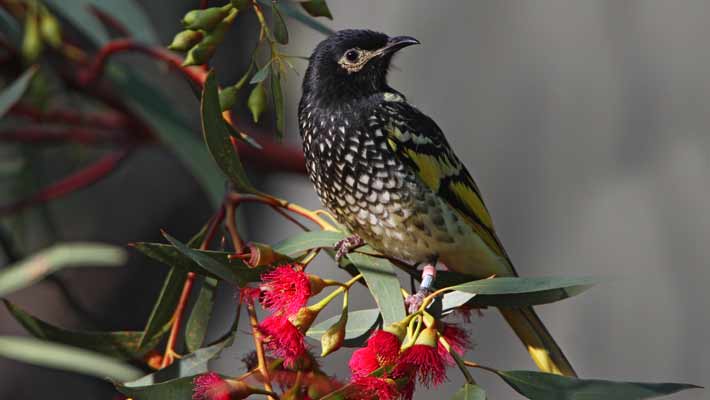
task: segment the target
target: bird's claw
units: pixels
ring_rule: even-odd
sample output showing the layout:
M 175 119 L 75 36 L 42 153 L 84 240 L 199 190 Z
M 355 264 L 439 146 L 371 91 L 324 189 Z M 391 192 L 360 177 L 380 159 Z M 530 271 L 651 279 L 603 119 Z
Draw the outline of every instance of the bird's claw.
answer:
M 336 242 L 334 248 L 336 251 L 336 256 L 335 254 L 336 261 L 339 261 L 353 250 L 358 247 L 364 245 L 364 240 L 357 235 L 352 235 Z
M 408 313 L 413 313 L 419 310 L 419 309 L 423 303 L 424 298 L 432 292 L 426 288 L 421 288 L 414 294 L 408 296 L 405 300 L 405 304 L 407 307 Z

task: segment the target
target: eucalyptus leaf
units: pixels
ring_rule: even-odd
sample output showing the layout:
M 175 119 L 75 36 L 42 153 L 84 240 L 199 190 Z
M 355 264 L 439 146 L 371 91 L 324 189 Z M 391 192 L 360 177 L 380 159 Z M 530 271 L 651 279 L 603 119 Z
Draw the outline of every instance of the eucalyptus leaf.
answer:
M 188 400 L 192 398 L 193 390 L 193 383 L 194 375 L 188 377 L 178 378 L 159 383 L 141 386 L 128 386 L 116 384 L 116 390 L 129 398 L 137 400 Z
M 465 384 L 460 390 L 456 392 L 452 398 L 452 400 L 486 400 L 486 394 L 484 389 L 477 385 L 471 384 Z
M 259 83 L 263 81 L 268 77 L 270 70 L 270 63 L 269 63 L 263 67 L 257 71 L 257 72 L 252 78 L 249 83 L 254 84 Z
M 332 20 L 333 18 L 331 13 L 325 0 L 311 0 L 299 2 L 301 6 L 311 17 L 325 17 Z
M 403 320 L 406 315 L 401 290 L 400 282 L 394 270 L 394 266 L 386 259 L 358 253 L 351 253 L 346 256 L 363 275 L 368 287 L 379 307 L 385 326 Z
M 0 297 L 3 297 L 15 291 L 31 285 L 51 274 L 65 268 L 93 266 L 91 267 L 112 267 L 122 265 L 126 259 L 126 254 L 124 250 L 116 246 L 92 243 L 72 243 L 70 244 L 58 244 L 43 250 L 28 258 L 6 267 L 0 271 Z
M 0 117 L 4 116 L 11 107 L 20 100 L 27 89 L 38 67 L 31 67 L 18 78 L 0 92 Z
M 217 286 L 218 286 L 218 280 L 211 277 L 203 277 L 202 284 L 198 297 L 193 307 L 185 327 L 185 341 L 188 351 L 192 352 L 198 350 L 202 345 L 207 332 L 209 321 L 212 314 Z
M 279 66 L 275 63 L 271 63 L 271 87 L 275 116 L 275 123 L 277 138 L 283 138 L 285 131 L 285 101 L 281 83 Z
M 139 343 L 143 332 L 137 331 L 95 332 L 73 331 L 57 327 L 29 314 L 16 305 L 6 300 L 2 300 L 6 307 L 13 316 L 30 334 L 39 339 L 70 345 L 103 354 L 120 359 L 131 360 L 139 359 L 145 354 L 146 350 L 140 350 Z M 151 347 L 158 343 L 154 342 Z
M 0 356 L 18 361 L 40 366 L 64 370 L 121 382 L 134 380 L 143 375 L 141 371 L 114 358 L 90 351 L 62 344 L 52 343 L 34 338 L 5 336 L 0 336 Z
M 345 341 L 343 345 L 346 347 L 359 347 L 363 345 L 367 338 L 370 332 L 374 330 L 382 321 L 379 309 L 368 309 L 364 310 L 350 311 L 348 317 L 345 333 Z M 336 315 L 311 327 L 306 333 L 308 337 L 319 340 L 326 331 L 340 319 L 340 315 Z
M 229 132 L 221 113 L 221 109 L 217 87 L 217 83 L 213 72 L 210 72 L 206 79 L 202 96 L 201 107 L 201 115 L 203 135 L 210 153 L 217 164 L 222 171 L 230 180 L 237 190 L 243 192 L 255 193 L 256 191 L 249 181 L 237 154 L 231 141 Z
M 340 240 L 344 239 L 345 235 L 341 232 L 325 231 L 321 230 L 319 231 L 303 232 L 290 237 L 287 239 L 274 245 L 273 248 L 276 252 L 290 256 L 295 256 L 312 249 L 323 248 L 331 248 Z
M 276 2 L 272 2 L 273 26 L 273 30 L 275 38 L 279 43 L 284 44 L 288 44 L 289 40 L 289 36 L 285 21 L 280 11 L 279 6 Z
M 279 5 L 281 12 L 291 18 L 325 35 L 331 35 L 335 33 L 335 31 L 318 21 L 302 12 L 297 6 L 289 2 L 280 2 Z M 271 6 L 271 0 L 258 0 L 259 3 L 265 6 Z
M 644 399 L 657 397 L 670 394 L 689 389 L 701 388 L 695 385 L 675 383 L 655 383 L 621 382 L 587 379 L 581 379 L 534 371 L 497 371 L 497 374 L 519 393 L 531 400 L 561 400 L 592 399 L 615 400 Z
M 595 284 L 596 280 L 587 277 L 577 278 L 543 277 L 499 277 L 501 278 L 483 279 L 469 282 L 451 287 L 451 289 L 476 295 L 468 304 L 478 306 L 517 307 L 550 303 L 574 296 L 588 289 Z

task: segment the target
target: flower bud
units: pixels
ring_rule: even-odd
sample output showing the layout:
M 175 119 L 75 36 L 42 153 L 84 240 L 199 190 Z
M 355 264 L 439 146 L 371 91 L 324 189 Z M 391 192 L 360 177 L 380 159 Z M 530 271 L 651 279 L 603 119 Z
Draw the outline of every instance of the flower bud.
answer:
M 347 309 L 344 309 L 338 321 L 326 330 L 326 331 L 321 337 L 321 349 L 322 347 L 321 357 L 324 357 L 337 350 L 342 347 L 345 339 L 347 319 Z
M 252 114 L 254 122 L 258 123 L 260 116 L 263 112 L 266 106 L 266 93 L 262 82 L 259 82 L 252 90 L 248 99 L 247 103 L 248 107 Z
M 61 28 L 59 23 L 56 17 L 52 15 L 48 12 L 43 12 L 40 17 L 40 22 L 39 20 L 41 35 L 46 43 L 55 48 L 61 47 L 62 42 L 62 37 Z
M 249 258 L 245 260 L 246 264 L 250 267 L 254 268 L 256 267 L 273 265 L 274 264 L 287 259 L 287 256 L 274 251 L 272 247 L 266 244 L 252 242 L 247 245 L 249 254 Z
M 204 35 L 202 31 L 191 30 L 187 29 L 176 34 L 172 42 L 168 47 L 170 50 L 179 51 L 187 51 L 197 44 L 203 39 Z
M 407 324 L 406 320 L 393 323 L 383 328 L 384 331 L 394 334 L 399 340 L 401 342 L 403 341 L 406 335 L 407 329 Z
M 189 50 L 185 59 L 182 65 L 183 66 L 201 65 L 207 63 L 212 56 L 216 50 L 216 44 L 210 43 L 205 41 L 206 37 L 205 39 Z
M 323 307 L 322 307 L 317 304 L 315 305 L 301 308 L 297 313 L 289 317 L 289 321 L 296 327 L 298 328 L 300 332 L 305 333 L 309 329 Z
M 224 111 L 230 110 L 236 102 L 237 88 L 234 86 L 227 86 L 219 91 L 219 98 L 221 110 Z M 250 248 L 250 254 L 255 254 L 251 252 L 251 245 Z
M 438 333 L 434 328 L 430 327 L 421 331 L 415 342 L 415 345 L 422 345 L 430 347 L 437 348 L 438 338 Z
M 43 43 L 36 14 L 28 11 L 25 23 L 24 34 L 21 46 L 21 53 L 25 61 L 29 63 L 32 63 L 37 60 L 43 49 Z
M 229 10 L 222 7 L 211 7 L 211 8 L 192 10 L 185 14 L 182 20 L 182 23 L 185 28 L 194 30 L 201 29 L 207 31 L 211 31 L 228 15 Z
M 318 294 L 327 286 L 328 286 L 326 282 L 321 278 L 317 275 L 307 274 L 308 280 L 309 278 L 310 294 L 312 297 Z

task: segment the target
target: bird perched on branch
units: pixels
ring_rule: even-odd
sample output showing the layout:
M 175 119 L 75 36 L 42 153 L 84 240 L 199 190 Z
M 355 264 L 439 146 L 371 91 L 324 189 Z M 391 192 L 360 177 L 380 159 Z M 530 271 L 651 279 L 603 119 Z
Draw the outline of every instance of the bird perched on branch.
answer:
M 299 122 L 308 173 L 322 202 L 354 235 L 337 244 L 338 257 L 365 242 L 385 255 L 424 267 L 419 292 L 408 300 L 415 307 L 430 290 L 438 262 L 454 271 L 477 278 L 496 276 L 518 276 L 495 231 L 490 215 L 470 174 L 455 154 L 435 122 L 409 103 L 402 94 L 387 84 L 387 74 L 393 55 L 401 49 L 420 43 L 415 38 L 404 36 L 390 37 L 384 34 L 367 30 L 343 30 L 322 41 L 311 55 L 303 83 L 303 92 L 299 107 Z M 502 314 L 528 349 L 533 359 L 543 371 L 574 376 L 574 370 L 539 318 L 531 307 L 501 309 Z

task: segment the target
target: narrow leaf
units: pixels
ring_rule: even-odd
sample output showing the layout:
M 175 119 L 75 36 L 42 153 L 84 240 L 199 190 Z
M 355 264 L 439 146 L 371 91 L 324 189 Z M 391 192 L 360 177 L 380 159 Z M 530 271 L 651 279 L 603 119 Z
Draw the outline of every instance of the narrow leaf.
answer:
M 460 390 L 456 392 L 452 398 L 452 400 L 486 400 L 486 395 L 484 389 L 477 385 L 471 384 L 465 384 Z
M 46 276 L 65 268 L 91 266 L 95 267 L 118 266 L 124 263 L 126 256 L 124 250 L 118 247 L 104 244 L 78 243 L 55 245 L 43 250 L 31 257 L 9 266 L 0 271 L 0 297 L 3 297 L 15 291 L 38 282 Z
M 246 274 L 239 273 L 245 269 L 242 269 L 241 271 L 228 264 L 220 262 L 202 252 L 191 249 L 179 241 L 163 231 L 163 236 L 181 253 L 212 274 L 229 283 L 235 284 L 241 287 L 252 281 Z M 235 260 L 231 263 L 236 265 L 241 263 Z M 250 270 L 256 272 L 256 268 Z
M 270 70 L 270 63 L 268 63 L 268 64 L 261 68 L 252 78 L 249 83 L 254 84 L 259 83 L 263 81 L 268 77 Z
M 232 143 L 230 139 L 230 135 L 225 122 L 221 114 L 221 106 L 220 106 L 216 80 L 213 72 L 210 71 L 205 82 L 201 103 L 201 115 L 203 135 L 210 153 L 217 164 L 222 171 L 230 180 L 238 191 L 252 193 L 256 192 L 248 179 Z
M 31 315 L 17 306 L 4 299 L 3 301 L 6 307 L 16 320 L 31 334 L 39 339 L 65 344 L 97 352 L 120 359 L 131 360 L 139 359 L 147 352 L 139 349 L 139 342 L 143 332 L 137 331 L 95 332 L 73 331 L 57 327 Z M 152 343 L 152 347 L 158 343 Z
M 280 72 L 277 64 L 273 63 L 271 65 L 271 88 L 274 107 L 276 132 L 278 138 L 283 138 L 285 131 L 285 101 L 281 85 Z
M 647 399 L 670 394 L 689 389 L 701 388 L 695 385 L 675 383 L 656 383 L 618 382 L 602 380 L 582 379 L 561 376 L 547 373 L 532 371 L 498 371 L 497 374 L 519 393 L 530 399 L 535 400 L 597 399 L 612 400 Z
M 194 376 L 179 378 L 166 381 L 159 383 L 133 387 L 117 384 L 116 388 L 119 392 L 132 399 L 141 400 L 188 400 L 192 398 L 193 390 L 193 382 Z
M 400 282 L 394 271 L 394 267 L 388 260 L 359 253 L 350 253 L 347 257 L 363 275 L 369 289 L 377 303 L 384 321 L 384 325 L 388 325 L 402 320 L 406 315 L 401 290 Z
M 550 303 L 574 296 L 590 288 L 596 281 L 590 278 L 561 278 L 539 277 L 502 277 L 491 279 L 483 279 L 470 282 L 450 287 L 452 289 L 476 295 L 468 304 L 484 306 L 500 306 L 517 307 Z
M 197 299 L 190 314 L 190 316 L 185 327 L 185 341 L 188 351 L 193 352 L 201 347 L 205 338 L 209 321 L 212 314 L 214 304 L 215 294 L 218 284 L 218 280 L 210 277 L 205 277 Z
M 0 92 L 0 117 L 4 116 L 7 111 L 16 103 L 18 102 L 27 89 L 32 78 L 37 70 L 35 66 L 26 71 L 18 78 L 7 87 Z
M 331 35 L 335 33 L 335 31 L 318 21 L 304 13 L 293 4 L 288 2 L 281 2 L 279 5 L 281 12 L 289 17 L 294 19 L 303 24 L 325 35 Z M 259 3 L 266 6 L 271 6 L 271 0 L 258 0 Z
M 310 16 L 315 17 L 325 17 L 332 20 L 333 18 L 331 13 L 325 0 L 310 0 L 299 3 L 302 7 Z
M 33 338 L 5 336 L 0 336 L 0 356 L 18 361 L 40 366 L 59 369 L 123 382 L 133 380 L 143 375 L 141 371 L 114 358 L 90 351 L 62 344 L 52 343 Z
M 172 324 L 172 318 L 175 308 L 178 304 L 182 289 L 186 280 L 188 271 L 174 267 L 169 270 L 157 300 L 152 310 L 140 341 L 141 348 L 146 349 L 150 349 L 149 345 L 156 339 L 160 338 L 169 331 Z
M 273 1 L 272 5 L 273 23 L 273 30 L 275 38 L 279 43 L 284 44 L 288 44 L 289 40 L 289 36 L 285 21 L 280 11 L 277 3 Z
M 349 312 L 345 333 L 345 347 L 360 347 L 366 340 L 370 332 L 376 328 L 381 322 L 380 313 L 379 309 L 368 309 Z M 336 315 L 311 327 L 305 335 L 314 339 L 319 340 L 326 331 L 340 319 L 340 315 Z
M 342 232 L 325 231 L 321 231 L 303 232 L 290 237 L 287 239 L 273 246 L 274 251 L 285 255 L 294 256 L 312 249 L 323 248 L 331 248 L 340 240 L 346 237 Z

